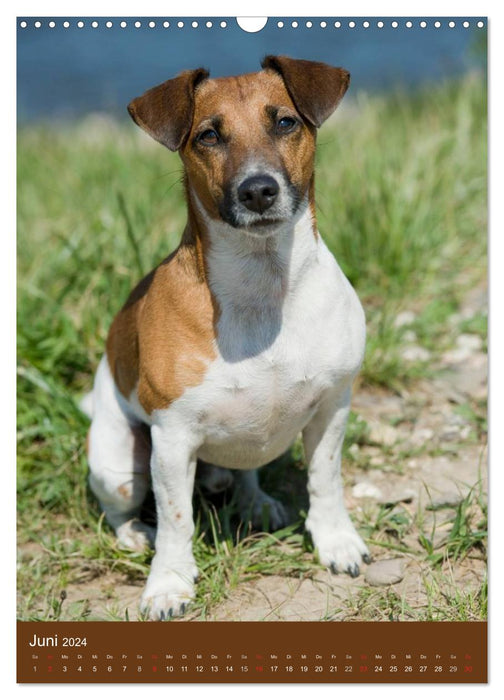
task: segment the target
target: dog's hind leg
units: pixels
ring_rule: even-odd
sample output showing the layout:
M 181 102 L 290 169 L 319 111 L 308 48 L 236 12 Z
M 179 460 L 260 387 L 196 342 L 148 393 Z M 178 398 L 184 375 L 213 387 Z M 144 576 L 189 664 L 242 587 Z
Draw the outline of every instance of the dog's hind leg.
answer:
M 93 409 L 92 422 L 88 438 L 88 457 L 90 469 L 90 486 L 97 498 L 103 510 L 107 521 L 114 529 L 121 545 L 134 550 L 142 550 L 148 545 L 153 545 L 155 537 L 155 529 L 140 521 L 140 513 L 143 502 L 150 486 L 150 466 L 151 444 L 149 428 L 128 414 L 115 386 L 106 358 L 104 356 L 97 371 L 93 393 Z
M 265 529 L 271 531 L 275 531 L 285 526 L 288 521 L 286 510 L 280 502 L 267 494 L 259 486 L 258 469 L 244 471 L 236 470 L 234 474 L 239 511 L 243 522 L 251 524 L 254 529 L 260 530 Z

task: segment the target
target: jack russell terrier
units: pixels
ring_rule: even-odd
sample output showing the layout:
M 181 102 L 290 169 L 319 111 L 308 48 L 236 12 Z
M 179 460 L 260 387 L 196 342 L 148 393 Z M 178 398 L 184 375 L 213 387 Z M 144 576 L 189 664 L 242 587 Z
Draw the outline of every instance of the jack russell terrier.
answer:
M 308 467 L 309 512 L 305 522 L 322 565 L 357 577 L 361 560 L 369 562 L 369 553 L 345 509 L 340 471 L 342 446 L 349 409 L 352 382 L 361 366 L 365 343 L 365 319 L 359 299 L 317 231 L 314 195 L 314 159 L 317 128 L 333 113 L 349 86 L 349 72 L 321 63 L 268 55 L 262 63 L 262 72 L 212 80 L 205 69 L 188 70 L 134 99 L 127 109 L 135 122 L 158 142 L 181 155 L 189 217 L 179 247 L 138 284 L 113 322 L 92 392 L 92 421 L 88 442 L 91 487 L 120 543 L 135 550 L 155 542 L 155 552 L 140 608 L 153 621 L 183 614 L 193 595 L 198 572 L 192 550 L 193 522 L 192 501 L 197 459 L 207 463 L 205 476 L 210 484 L 235 482 L 242 510 L 251 509 L 253 522 L 259 523 L 265 507 L 273 530 L 285 524 L 285 508 L 260 489 L 256 470 L 286 452 L 301 431 Z M 139 520 L 140 509 L 151 484 L 157 507 L 157 532 Z

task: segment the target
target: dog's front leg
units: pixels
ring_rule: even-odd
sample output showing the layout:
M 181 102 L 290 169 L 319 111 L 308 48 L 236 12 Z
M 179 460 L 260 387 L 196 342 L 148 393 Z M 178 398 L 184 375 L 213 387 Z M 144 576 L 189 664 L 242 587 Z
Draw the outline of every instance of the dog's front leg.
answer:
M 352 576 L 358 576 L 361 560 L 369 561 L 370 557 L 368 549 L 355 529 L 345 508 L 341 475 L 341 457 L 343 442 L 349 410 L 351 390 L 349 386 L 342 394 L 329 393 L 321 403 L 317 412 L 303 432 L 304 447 L 309 466 L 308 487 L 310 503 L 306 526 L 311 535 L 321 563 L 335 572 L 347 572 Z
M 194 596 L 194 582 L 198 573 L 192 550 L 192 538 L 194 531 L 192 501 L 196 464 L 196 447 L 193 436 L 185 429 L 178 426 L 155 425 L 151 428 L 152 444 L 151 469 L 153 489 L 156 501 L 157 519 L 157 531 L 155 545 L 155 552 L 145 590 L 141 602 L 141 609 L 151 620 L 161 620 L 183 614 L 187 605 Z

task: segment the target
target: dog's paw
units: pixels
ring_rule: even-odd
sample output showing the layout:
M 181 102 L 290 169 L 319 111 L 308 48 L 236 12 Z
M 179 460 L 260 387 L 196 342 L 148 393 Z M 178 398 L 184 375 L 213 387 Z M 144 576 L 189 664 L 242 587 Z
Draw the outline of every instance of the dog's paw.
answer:
M 197 575 L 197 570 L 194 566 L 186 572 L 167 571 L 164 575 L 149 576 L 140 604 L 140 610 L 150 621 L 161 621 L 184 615 L 188 606 L 193 599 L 195 594 L 194 581 Z
M 149 548 L 154 548 L 156 532 L 155 528 L 144 523 L 138 519 L 134 518 L 117 527 L 116 531 L 117 539 L 119 546 L 125 548 L 138 552 L 142 552 Z
M 369 563 L 371 559 L 369 551 L 361 538 L 351 524 L 345 527 L 329 529 L 325 532 L 311 533 L 314 545 L 318 553 L 318 558 L 321 564 L 330 568 L 333 573 L 347 573 L 354 578 L 360 574 L 360 566 L 362 562 Z
M 287 513 L 282 503 L 262 491 L 254 493 L 253 502 L 241 508 L 241 517 L 244 522 L 250 522 L 253 528 L 257 530 L 275 531 L 280 529 L 288 523 L 288 518 Z
M 200 484 L 208 493 L 213 494 L 220 493 L 230 488 L 234 482 L 234 478 L 232 472 L 228 469 L 201 462 L 198 464 L 197 479 Z

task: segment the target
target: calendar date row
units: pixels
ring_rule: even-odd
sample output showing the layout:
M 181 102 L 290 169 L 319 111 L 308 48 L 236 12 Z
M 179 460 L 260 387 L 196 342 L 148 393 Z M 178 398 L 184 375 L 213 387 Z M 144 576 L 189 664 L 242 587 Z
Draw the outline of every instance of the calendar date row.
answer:
M 466 664 L 435 665 L 431 666 L 425 664 L 417 665 L 375 665 L 351 664 L 337 665 L 333 664 L 325 665 L 295 665 L 291 664 L 283 665 L 214 665 L 162 664 L 158 665 L 132 664 L 111 664 L 103 665 L 65 664 L 47 665 L 38 663 L 32 665 L 32 672 L 66 673 L 75 672 L 87 674 L 100 672 L 117 673 L 189 673 L 193 674 L 216 673 L 239 673 L 243 674 L 252 673 L 292 673 L 349 674 L 358 673 L 387 674 L 428 673 L 471 673 L 473 669 L 472 665 Z

